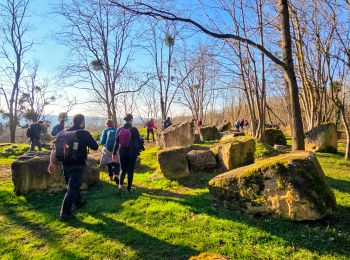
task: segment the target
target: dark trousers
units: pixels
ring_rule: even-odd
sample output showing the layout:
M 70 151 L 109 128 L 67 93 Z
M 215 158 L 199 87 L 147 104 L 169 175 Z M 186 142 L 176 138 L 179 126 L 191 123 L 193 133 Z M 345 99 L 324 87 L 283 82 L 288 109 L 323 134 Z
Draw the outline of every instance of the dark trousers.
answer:
M 115 162 L 111 162 L 113 163 L 108 163 L 107 166 L 109 177 L 113 177 L 114 175 L 116 183 L 119 184 L 119 177 L 120 167 L 119 163 Z
M 78 207 L 82 200 L 82 198 L 80 193 L 80 189 L 82 182 L 83 172 L 85 167 L 81 165 L 63 165 L 63 168 L 65 180 L 67 184 L 67 191 L 64 197 L 61 208 L 61 215 L 70 215 L 71 213 L 72 205 L 74 204 Z
M 155 141 L 154 134 L 154 129 L 152 128 L 147 128 L 147 141 L 149 141 L 150 134 L 152 134 L 152 138 L 154 142 Z
M 128 183 L 127 188 L 130 192 L 132 186 L 134 171 L 136 160 L 137 157 L 131 153 L 129 149 L 125 148 L 127 149 L 120 148 L 119 153 L 120 158 L 121 170 L 119 181 L 119 185 L 123 185 L 126 174 L 128 175 Z
M 35 150 L 35 146 L 37 146 L 39 151 L 43 150 L 42 149 L 42 148 L 41 144 L 40 139 L 35 138 L 31 138 L 30 140 L 31 142 L 31 146 L 30 151 L 34 151 Z

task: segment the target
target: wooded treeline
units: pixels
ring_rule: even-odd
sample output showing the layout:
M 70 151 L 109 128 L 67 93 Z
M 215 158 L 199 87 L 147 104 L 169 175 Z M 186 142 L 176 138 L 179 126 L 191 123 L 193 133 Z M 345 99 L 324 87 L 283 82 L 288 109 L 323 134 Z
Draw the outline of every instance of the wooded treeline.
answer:
M 135 113 L 143 117 L 163 120 L 168 116 L 189 116 L 206 124 L 213 124 L 217 121 L 225 119 L 233 121 L 244 117 L 249 120 L 252 136 L 262 139 L 266 124 L 276 124 L 291 131 L 294 149 L 304 149 L 304 133 L 323 122 L 333 122 L 347 134 L 347 147 L 346 158 L 350 158 L 350 91 L 348 75 L 350 64 L 350 6 L 347 1 L 323 0 L 308 1 L 304 0 L 234 0 L 192 1 L 188 4 L 178 1 L 146 1 L 62 0 L 54 8 L 54 12 L 66 22 L 56 34 L 58 43 L 64 44 L 72 55 L 60 73 L 70 85 L 89 92 L 89 103 L 103 110 L 103 115 L 116 121 L 117 117 L 127 112 Z M 7 14 L 1 18 L 1 58 L 5 60 L 2 72 L 1 88 L 3 114 L 8 118 L 12 133 L 23 113 L 21 108 L 29 92 L 25 72 L 30 71 L 26 57 L 33 43 L 28 32 L 28 18 L 24 13 L 30 6 L 30 0 L 5 0 L 1 12 Z M 47 85 L 48 81 L 42 80 L 41 85 Z M 34 102 L 47 104 L 40 99 Z

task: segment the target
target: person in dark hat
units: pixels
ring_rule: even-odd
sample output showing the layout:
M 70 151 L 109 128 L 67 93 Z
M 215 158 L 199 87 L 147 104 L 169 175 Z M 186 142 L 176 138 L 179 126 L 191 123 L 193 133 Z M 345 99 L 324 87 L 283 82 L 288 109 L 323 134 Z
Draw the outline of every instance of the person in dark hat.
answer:
M 133 179 L 134 171 L 136 160 L 141 151 L 144 150 L 143 141 L 140 136 L 138 129 L 132 126 L 133 120 L 132 114 L 127 114 L 124 118 L 125 123 L 123 127 L 118 130 L 117 136 L 115 144 L 113 151 L 113 160 L 117 160 L 117 153 L 119 153 L 119 157 L 121 169 L 120 177 L 119 179 L 118 192 L 122 192 L 123 190 L 124 179 L 127 173 L 128 176 L 127 193 L 130 193 Z

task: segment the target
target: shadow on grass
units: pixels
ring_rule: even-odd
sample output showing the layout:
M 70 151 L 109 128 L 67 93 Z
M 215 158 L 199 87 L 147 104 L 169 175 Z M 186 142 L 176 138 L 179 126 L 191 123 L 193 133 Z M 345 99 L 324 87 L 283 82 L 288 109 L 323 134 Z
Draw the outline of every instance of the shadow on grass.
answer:
M 94 218 L 100 220 L 98 224 L 83 222 L 78 218 L 63 224 L 58 222 L 59 225 L 85 229 L 92 232 L 98 233 L 107 238 L 113 240 L 118 241 L 135 250 L 138 258 L 143 259 L 187 259 L 191 256 L 198 254 L 196 250 L 188 246 L 172 244 L 135 229 L 124 223 L 107 216 L 109 213 L 113 213 L 123 210 L 122 204 L 129 200 L 135 200 L 144 193 L 137 190 L 134 194 L 128 195 L 116 195 L 115 190 L 115 185 L 104 182 L 102 187 L 96 187 L 84 193 L 87 200 L 87 207 L 80 211 Z M 57 220 L 61 202 L 64 195 L 63 191 L 50 195 L 43 193 L 34 193 L 28 194 L 25 198 L 16 196 L 8 191 L 0 191 L 0 208 L 6 217 L 14 223 L 26 230 L 30 231 L 32 235 L 41 238 L 50 247 L 55 249 L 59 255 L 69 259 L 73 259 L 84 257 L 61 248 L 64 241 L 64 232 L 57 233 L 47 227 L 47 224 Z M 45 220 L 43 221 L 26 218 L 20 215 L 22 211 L 30 211 L 40 213 Z
M 349 193 L 350 195 L 350 181 L 344 180 L 335 179 L 327 176 L 326 178 L 328 183 L 331 187 L 331 188 L 342 192 Z
M 252 226 L 256 227 L 269 233 L 274 236 L 280 237 L 294 246 L 307 249 L 318 254 L 336 254 L 344 256 L 349 256 L 350 248 L 350 207 L 338 206 L 335 216 L 314 222 L 295 222 L 279 219 L 275 219 L 271 217 L 253 217 L 247 214 L 221 208 L 212 207 L 213 202 L 209 192 L 205 192 L 198 195 L 191 195 L 181 194 L 160 190 L 148 189 L 142 188 L 140 191 L 151 196 L 162 196 L 162 199 L 166 201 L 177 202 L 183 205 L 191 208 L 194 213 L 199 214 L 205 214 L 217 218 L 230 220 Z
M 318 254 L 332 254 L 343 256 L 349 256 L 350 248 L 350 207 L 339 206 L 335 217 L 330 218 L 315 222 L 291 222 L 267 217 L 253 218 L 251 216 L 234 211 L 212 207 L 212 198 L 207 191 L 196 195 L 177 193 L 164 190 L 140 187 L 136 189 L 135 193 L 129 196 L 115 196 L 115 186 L 105 182 L 103 188 L 97 188 L 87 193 L 86 197 L 88 202 L 87 208 L 82 212 L 102 221 L 95 223 L 87 223 L 78 219 L 67 224 L 73 227 L 82 228 L 97 233 L 112 240 L 118 241 L 135 250 L 138 258 L 158 259 L 156 258 L 185 259 L 199 252 L 189 246 L 172 244 L 152 236 L 142 231 L 136 229 L 116 219 L 110 218 L 108 214 L 124 210 L 122 204 L 127 201 L 136 200 L 141 196 L 149 196 L 160 200 L 172 202 L 188 207 L 196 214 L 203 214 L 217 218 L 245 224 L 246 226 L 255 227 L 272 235 L 279 237 L 288 242 L 290 246 L 306 249 Z M 50 196 L 43 194 L 30 194 L 22 202 L 28 209 L 43 213 L 46 217 L 46 222 L 56 219 L 63 196 L 63 192 Z M 45 229 L 45 225 L 41 227 L 29 220 L 23 219 L 14 211 L 21 210 L 15 197 L 9 192 L 0 192 L 0 208 L 7 207 L 5 214 L 11 220 L 36 234 L 38 230 Z M 40 232 L 39 236 L 48 241 L 49 246 L 59 245 L 61 239 L 60 235 L 54 233 Z M 205 175 L 202 181 L 192 184 L 198 187 L 213 176 Z M 62 252 L 68 256 L 73 252 Z

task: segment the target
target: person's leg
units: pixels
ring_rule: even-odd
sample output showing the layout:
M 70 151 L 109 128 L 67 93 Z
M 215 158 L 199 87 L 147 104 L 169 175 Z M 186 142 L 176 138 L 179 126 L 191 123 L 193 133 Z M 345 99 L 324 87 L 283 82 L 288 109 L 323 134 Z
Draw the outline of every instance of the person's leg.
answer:
M 152 138 L 153 142 L 155 142 L 154 131 L 153 127 L 151 130 Z
M 138 158 L 134 157 L 130 157 L 129 159 L 128 170 L 128 183 L 127 190 L 130 191 L 132 186 L 133 179 L 135 166 L 136 160 Z
M 119 163 L 115 162 L 113 162 L 113 170 L 114 180 L 118 186 L 119 183 L 119 176 L 120 168 Z
M 42 151 L 42 147 L 40 139 L 38 139 L 37 142 L 38 150 L 41 151 Z
M 119 187 L 120 189 L 123 185 L 125 176 L 128 170 L 127 168 L 128 166 L 128 158 L 129 154 L 127 149 L 120 149 L 119 153 L 120 157 L 121 173 L 120 171 L 119 182 Z
M 113 163 L 108 163 L 107 165 L 108 173 L 110 181 L 113 181 Z
M 71 211 L 73 203 L 78 203 L 78 200 L 82 201 L 81 200 L 80 192 L 80 188 L 82 180 L 82 169 L 72 166 L 65 166 L 64 169 L 65 177 L 67 181 L 68 179 L 67 191 L 65 195 L 62 203 L 61 212 L 61 219 L 63 220 L 68 217 L 72 215 Z
M 35 149 L 35 140 L 34 139 L 30 139 L 31 144 L 30 151 L 34 151 Z
M 147 128 L 147 138 L 146 139 L 148 143 L 149 141 L 150 132 L 151 132 L 149 128 Z

